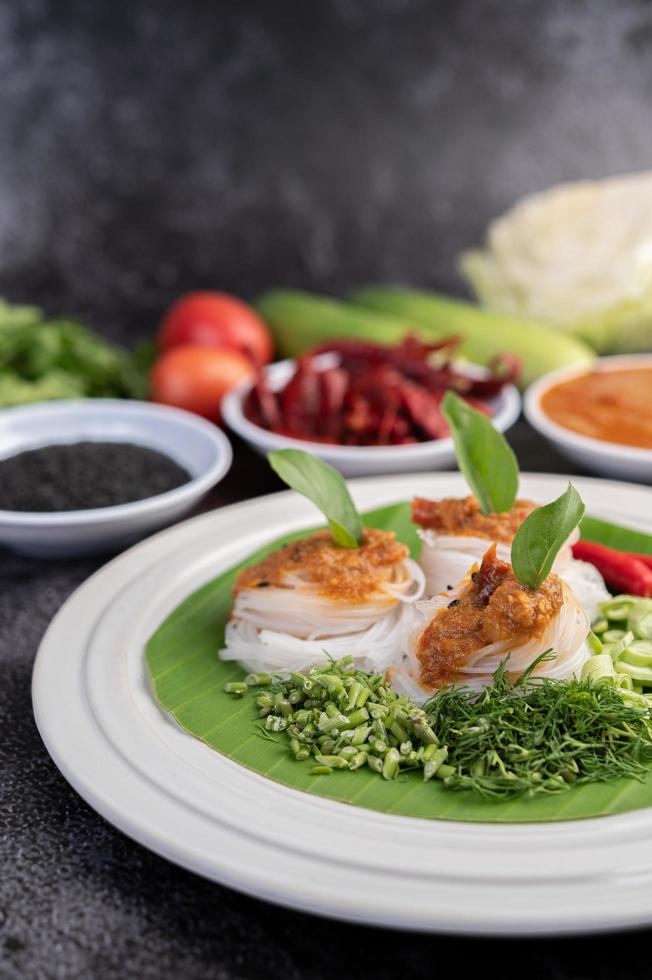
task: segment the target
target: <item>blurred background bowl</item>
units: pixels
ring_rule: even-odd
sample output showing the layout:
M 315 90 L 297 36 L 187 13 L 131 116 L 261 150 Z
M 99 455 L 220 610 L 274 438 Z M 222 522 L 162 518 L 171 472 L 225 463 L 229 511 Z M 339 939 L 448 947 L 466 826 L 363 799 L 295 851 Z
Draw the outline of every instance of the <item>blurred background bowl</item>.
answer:
M 223 422 L 261 454 L 284 448 L 296 448 L 312 452 L 336 468 L 346 477 L 369 476 L 394 473 L 441 470 L 455 465 L 455 454 L 452 439 L 448 438 L 412 444 L 391 446 L 342 446 L 296 439 L 270 432 L 248 420 L 242 410 L 245 400 L 252 386 L 252 381 L 245 381 L 233 388 L 225 397 L 222 403 Z M 493 423 L 499 431 L 504 432 L 515 422 L 520 413 L 521 399 L 514 385 L 506 385 L 497 397 L 488 402 L 493 412 Z M 281 389 L 293 374 L 296 362 L 290 358 L 264 368 L 272 390 Z
M 150 448 L 166 455 L 188 471 L 191 478 L 188 482 L 166 493 L 116 506 L 64 512 L 40 513 L 0 510 L 0 543 L 20 553 L 36 557 L 68 557 L 88 553 L 120 549 L 186 515 L 229 470 L 232 458 L 231 446 L 226 436 L 214 425 L 179 409 L 137 401 L 106 399 L 80 399 L 71 401 L 49 402 L 3 410 L 0 414 L 0 459 L 49 445 L 89 441 L 129 443 Z
M 578 469 L 583 468 L 602 475 L 624 480 L 634 480 L 652 484 L 652 450 L 593 438 L 574 431 L 555 422 L 542 410 L 541 401 L 546 392 L 558 384 L 588 373 L 585 366 L 575 366 L 548 373 L 530 386 L 524 395 L 524 413 L 529 423 L 557 450 L 573 462 Z M 595 369 L 652 368 L 652 353 L 603 357 L 596 361 Z M 652 402 L 652 390 L 649 396 Z

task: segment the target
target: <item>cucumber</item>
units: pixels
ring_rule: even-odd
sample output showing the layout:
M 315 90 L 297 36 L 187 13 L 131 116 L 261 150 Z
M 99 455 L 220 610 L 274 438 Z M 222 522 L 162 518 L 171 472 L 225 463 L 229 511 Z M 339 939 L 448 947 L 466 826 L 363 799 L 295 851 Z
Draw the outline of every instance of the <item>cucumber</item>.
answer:
M 549 371 L 576 364 L 590 366 L 595 359 L 595 353 L 581 340 L 535 322 L 484 310 L 471 303 L 442 296 L 432 292 L 379 286 L 366 288 L 355 293 L 351 298 L 355 304 L 388 315 L 397 316 L 416 324 L 426 336 L 441 337 L 454 334 L 464 337 L 460 351 L 472 361 L 485 364 L 498 353 L 512 353 L 522 360 L 521 384 L 525 386 Z
M 265 293 L 255 301 L 254 305 L 272 331 L 278 351 L 284 356 L 293 357 L 315 345 L 331 340 L 344 338 L 368 340 L 382 343 L 393 344 L 400 340 L 407 332 L 414 331 L 414 324 L 400 317 L 380 313 L 334 299 L 296 290 L 275 289 Z
M 472 304 L 424 293 L 378 287 L 356 293 L 352 303 L 296 290 L 275 289 L 264 293 L 254 304 L 273 332 L 278 351 L 284 356 L 293 357 L 315 345 L 330 340 L 344 338 L 359 339 L 391 344 L 397 343 L 409 331 L 435 341 L 454 334 L 463 337 L 460 352 L 470 360 L 485 365 L 498 353 L 509 352 L 519 357 L 523 363 L 522 383 L 526 384 L 550 370 L 572 364 L 591 363 L 595 355 L 582 342 L 536 324 L 484 311 Z

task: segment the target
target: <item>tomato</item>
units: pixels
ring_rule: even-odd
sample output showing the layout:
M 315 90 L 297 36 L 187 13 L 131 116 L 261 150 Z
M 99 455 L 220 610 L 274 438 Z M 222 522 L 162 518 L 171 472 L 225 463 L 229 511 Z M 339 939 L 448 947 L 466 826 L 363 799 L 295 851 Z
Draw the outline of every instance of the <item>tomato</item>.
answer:
M 153 401 L 182 408 L 217 422 L 220 418 L 220 405 L 223 395 L 240 380 L 253 376 L 255 370 L 250 360 L 243 354 L 234 350 L 210 348 L 194 345 L 183 345 L 163 353 L 156 361 L 150 373 L 151 395 Z
M 258 365 L 266 364 L 272 359 L 273 345 L 270 333 L 261 317 L 244 302 L 228 294 L 208 291 L 197 291 L 180 298 L 169 309 L 162 322 L 159 335 L 159 345 L 163 351 L 181 345 L 190 344 L 211 347 L 235 349 L 247 355 Z

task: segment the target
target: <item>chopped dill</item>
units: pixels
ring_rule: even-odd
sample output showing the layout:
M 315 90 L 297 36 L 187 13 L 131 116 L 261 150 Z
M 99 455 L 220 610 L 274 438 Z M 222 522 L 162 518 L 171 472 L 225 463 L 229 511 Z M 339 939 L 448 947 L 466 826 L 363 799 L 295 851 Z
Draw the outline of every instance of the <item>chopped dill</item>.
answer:
M 279 738 L 274 736 L 270 732 L 265 729 L 264 725 L 258 725 L 257 728 L 256 735 L 268 741 L 278 743 Z
M 531 676 L 535 667 L 550 653 L 540 656 L 517 680 L 510 680 L 505 660 L 495 672 L 493 687 L 484 687 L 480 694 L 466 687 L 454 686 L 442 689 L 425 706 L 429 723 L 439 742 L 448 748 L 447 764 L 455 770 L 444 779 L 445 786 L 457 790 L 469 790 L 486 798 L 508 799 L 523 795 L 558 794 L 573 785 L 630 777 L 641 781 L 648 775 L 648 765 L 652 759 L 652 720 L 649 708 L 639 700 L 635 702 L 612 684 L 589 679 L 558 680 Z

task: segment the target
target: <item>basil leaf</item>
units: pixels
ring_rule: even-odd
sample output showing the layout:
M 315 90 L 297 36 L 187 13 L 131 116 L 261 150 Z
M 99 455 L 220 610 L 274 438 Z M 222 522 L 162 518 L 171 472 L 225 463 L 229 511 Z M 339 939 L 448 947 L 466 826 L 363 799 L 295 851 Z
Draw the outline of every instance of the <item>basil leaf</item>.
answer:
M 268 453 L 267 458 L 273 469 L 288 486 L 305 496 L 314 503 L 327 519 L 330 529 L 337 544 L 345 547 L 354 548 L 362 544 L 363 538 L 363 528 L 360 516 L 352 500 L 345 482 L 340 473 L 321 459 L 302 450 L 286 449 Z
M 519 469 L 517 461 L 513 451 L 501 433 L 497 431 L 488 417 L 472 408 L 461 398 L 452 391 L 448 391 L 442 402 L 442 411 L 448 423 L 454 443 L 459 467 L 477 500 L 484 515 L 494 512 L 508 511 L 514 504 L 518 488 Z
M 511 551 L 512 566 L 517 579 L 524 584 L 534 589 L 538 588 L 548 575 L 559 551 L 571 533 L 579 525 L 585 510 L 585 506 L 575 488 L 569 483 L 567 490 L 556 500 L 533 511 L 525 520 L 514 536 Z

